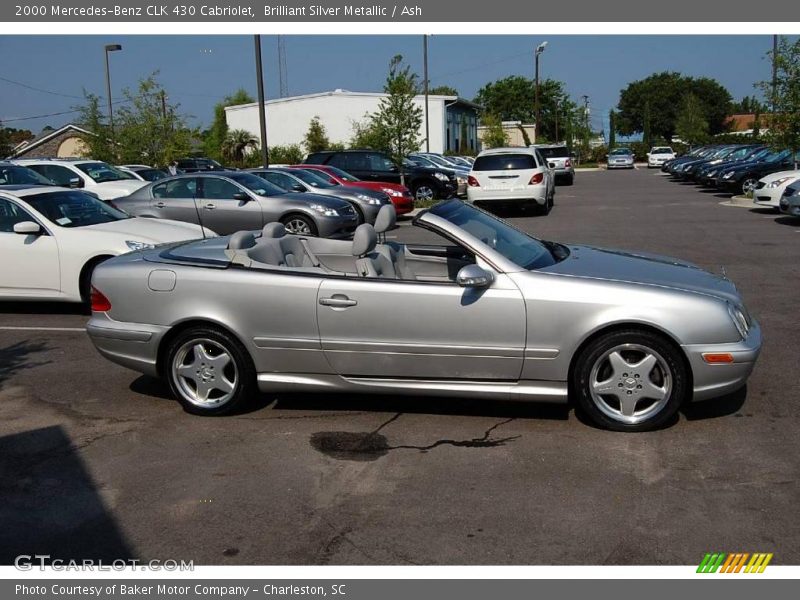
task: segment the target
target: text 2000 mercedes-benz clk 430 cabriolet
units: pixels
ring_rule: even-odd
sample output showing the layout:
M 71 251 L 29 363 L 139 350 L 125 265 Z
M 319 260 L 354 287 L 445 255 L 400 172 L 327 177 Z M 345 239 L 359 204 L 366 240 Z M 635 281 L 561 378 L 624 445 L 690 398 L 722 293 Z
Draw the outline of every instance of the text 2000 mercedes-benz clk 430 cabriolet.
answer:
M 242 231 L 226 237 L 169 245 L 113 258 L 98 267 L 93 276 L 93 314 L 87 329 L 98 350 L 112 361 L 141 372 L 165 378 L 185 409 L 196 414 L 218 414 L 237 409 L 253 392 L 377 392 L 562 402 L 571 397 L 597 425 L 621 431 L 647 430 L 666 423 L 683 401 L 708 399 L 739 389 L 751 373 L 761 346 L 761 333 L 732 283 L 688 263 L 664 257 L 537 240 L 474 206 L 452 199 L 420 213 L 412 223 L 442 236 L 442 245 L 388 243 L 383 233 L 394 226 L 394 209 L 385 206 L 374 225 L 359 225 L 352 242 L 288 235 L 279 223 L 268 224 L 262 231 Z

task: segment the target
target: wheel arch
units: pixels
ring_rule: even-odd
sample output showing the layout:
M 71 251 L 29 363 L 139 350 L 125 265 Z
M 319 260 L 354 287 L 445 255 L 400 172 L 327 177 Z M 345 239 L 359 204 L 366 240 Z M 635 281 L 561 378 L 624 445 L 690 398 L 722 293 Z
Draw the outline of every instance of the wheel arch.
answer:
M 574 372 L 578 358 L 587 346 L 601 337 L 618 331 L 636 329 L 656 335 L 662 338 L 676 350 L 683 361 L 689 381 L 687 386 L 690 391 L 693 387 L 693 373 L 690 361 L 681 345 L 673 335 L 664 329 L 648 322 L 636 321 L 623 321 L 605 324 L 586 335 L 581 341 L 571 356 L 568 371 L 568 384 L 570 397 L 574 397 L 573 383 L 574 377 Z
M 78 278 L 78 290 L 79 294 L 83 300 L 88 300 L 88 296 L 84 299 L 84 291 L 88 292 L 90 288 L 85 289 L 85 284 L 91 285 L 91 280 L 86 280 L 89 274 L 93 271 L 96 266 L 105 261 L 117 255 L 110 253 L 100 253 L 102 254 L 97 254 L 85 260 L 80 270 Z
M 173 324 L 169 330 L 160 339 L 157 351 L 156 362 L 156 369 L 159 376 L 163 377 L 165 373 L 164 369 L 167 350 L 172 341 L 179 335 L 190 328 L 198 326 L 204 326 L 222 330 L 240 343 L 252 362 L 253 359 L 247 344 L 231 328 L 220 322 L 210 318 L 190 318 Z

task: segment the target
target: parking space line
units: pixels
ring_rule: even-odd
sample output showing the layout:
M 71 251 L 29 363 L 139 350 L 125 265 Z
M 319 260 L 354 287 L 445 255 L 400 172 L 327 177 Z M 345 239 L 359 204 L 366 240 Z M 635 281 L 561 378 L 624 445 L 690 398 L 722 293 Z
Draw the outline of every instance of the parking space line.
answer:
M 0 326 L 0 330 L 5 331 L 33 331 L 56 332 L 86 332 L 85 328 L 55 327 L 19 326 Z

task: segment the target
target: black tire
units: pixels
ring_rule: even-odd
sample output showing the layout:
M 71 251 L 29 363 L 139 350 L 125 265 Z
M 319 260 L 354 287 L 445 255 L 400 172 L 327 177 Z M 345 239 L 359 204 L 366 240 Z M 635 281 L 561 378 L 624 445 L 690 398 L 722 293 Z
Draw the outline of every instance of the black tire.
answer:
M 431 180 L 422 180 L 414 183 L 412 191 L 415 201 L 434 201 L 440 196 L 439 189 L 436 183 Z M 422 191 L 429 190 L 430 194 Z
M 91 282 L 93 273 L 96 267 L 103 262 L 112 257 L 108 256 L 96 257 L 85 264 L 81 271 L 79 278 L 79 288 L 82 304 L 89 309 L 91 301 Z
M 198 325 L 181 332 L 171 341 L 164 354 L 164 363 L 161 367 L 161 372 L 166 379 L 172 393 L 178 400 L 186 412 L 197 415 L 212 416 L 227 414 L 241 409 L 256 391 L 256 374 L 252 359 L 247 351 L 237 339 L 225 330 L 212 326 Z M 191 400 L 192 382 L 178 375 L 176 363 L 192 367 L 201 359 L 195 354 L 189 355 L 186 349 L 193 344 L 203 344 L 212 360 L 220 359 L 220 354 L 214 354 L 221 347 L 231 360 L 222 370 L 222 376 L 212 363 L 205 364 L 199 368 L 210 369 L 211 387 L 223 377 L 229 382 L 233 383 L 231 392 L 224 402 L 215 404 L 215 394 L 221 401 L 223 389 L 212 389 L 205 404 L 197 399 Z M 199 388 L 195 385 L 195 393 Z
M 318 236 L 318 229 L 315 222 L 311 217 L 298 213 L 293 213 L 282 218 L 281 222 L 286 228 L 288 233 L 298 233 L 303 235 Z M 292 222 L 303 223 L 308 228 L 308 232 L 298 231 L 300 232 L 291 231 L 297 228 L 292 226 Z
M 573 175 L 571 175 L 566 178 L 564 183 L 565 183 L 566 186 L 572 186 L 574 183 L 575 176 Z
M 580 410 L 597 426 L 614 431 L 631 432 L 647 431 L 661 427 L 671 420 L 690 391 L 690 378 L 680 350 L 664 337 L 646 330 L 631 328 L 602 335 L 588 344 L 576 359 L 572 376 L 571 387 Z M 656 362 L 654 367 L 646 373 L 638 372 L 635 364 L 625 364 L 624 378 L 618 377 L 606 355 L 614 350 L 627 361 L 635 363 L 639 354 L 646 355 L 640 348 L 646 349 Z M 650 398 L 638 383 L 646 381 L 640 377 L 648 377 L 654 389 L 659 387 L 667 392 L 661 399 Z M 630 418 L 623 415 L 622 401 L 617 398 L 615 410 L 614 394 L 624 392 L 621 398 L 632 397 L 634 410 Z M 592 393 L 592 382 L 600 377 L 599 386 L 604 385 L 612 390 L 611 395 Z

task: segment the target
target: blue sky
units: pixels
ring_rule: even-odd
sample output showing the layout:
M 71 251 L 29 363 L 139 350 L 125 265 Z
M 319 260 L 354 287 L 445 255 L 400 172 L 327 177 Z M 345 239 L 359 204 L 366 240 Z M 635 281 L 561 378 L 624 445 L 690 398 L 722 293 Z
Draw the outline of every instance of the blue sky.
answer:
M 74 118 L 69 114 L 17 121 L 21 118 L 67 111 L 80 101 L 83 89 L 105 95 L 103 45 L 121 43 L 124 51 L 111 54 L 112 96 L 119 98 L 123 87 L 134 87 L 138 80 L 157 69 L 172 101 L 178 102 L 198 126 L 210 123 L 214 103 L 240 86 L 255 94 L 253 36 L 79 36 L 0 36 L 0 118 L 6 125 L 38 131 L 46 125 L 59 126 Z M 770 65 L 764 54 L 771 49 L 771 36 L 496 36 L 433 35 L 429 40 L 429 69 L 432 86 L 446 84 L 456 87 L 462 96 L 472 98 L 483 84 L 510 75 L 533 76 L 533 48 L 544 39 L 549 43 L 540 63 L 540 76 L 563 80 L 574 97 L 589 94 L 594 127 L 598 128 L 618 101 L 619 91 L 629 82 L 662 70 L 674 70 L 689 75 L 714 77 L 729 89 L 735 99 L 754 94 L 753 82 L 770 78 Z M 421 75 L 422 71 L 422 36 L 285 36 L 290 96 L 340 88 L 356 91 L 377 91 L 382 87 L 390 57 L 400 53 Z M 279 96 L 276 36 L 262 36 L 267 98 Z M 4 80 L 11 80 L 54 93 L 31 90 Z

